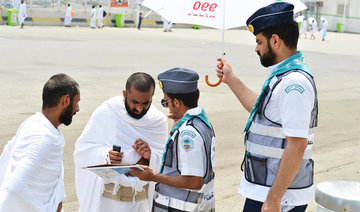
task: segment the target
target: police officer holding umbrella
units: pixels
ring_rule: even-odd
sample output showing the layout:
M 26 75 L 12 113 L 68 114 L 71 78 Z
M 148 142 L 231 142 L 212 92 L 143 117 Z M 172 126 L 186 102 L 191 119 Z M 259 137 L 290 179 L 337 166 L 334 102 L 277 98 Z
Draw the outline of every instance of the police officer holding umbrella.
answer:
M 164 107 L 168 107 L 170 112 L 169 118 L 175 119 L 174 126 L 170 133 L 170 136 L 167 142 L 160 173 L 157 173 L 147 166 L 142 166 L 144 170 L 140 171 L 134 168 L 132 175 L 137 175 L 141 180 L 158 182 L 156 185 L 153 206 L 153 211 L 157 212 L 174 211 L 178 212 L 183 211 L 215 211 L 214 185 L 215 143 L 214 130 L 207 117 L 203 108 L 198 107 L 199 91 L 197 86 L 199 77 L 196 72 L 183 68 L 174 68 L 159 74 L 160 87 L 163 89 L 164 97 L 161 102 Z

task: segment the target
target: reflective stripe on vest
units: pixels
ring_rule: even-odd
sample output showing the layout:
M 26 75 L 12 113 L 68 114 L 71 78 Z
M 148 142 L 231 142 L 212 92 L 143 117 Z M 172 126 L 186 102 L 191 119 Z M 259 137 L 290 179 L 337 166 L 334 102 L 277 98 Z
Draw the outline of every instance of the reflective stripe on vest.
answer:
M 256 144 L 252 142 L 247 140 L 246 143 L 246 150 L 251 153 L 267 157 L 276 158 L 281 159 L 284 151 L 284 149 L 278 148 L 262 145 Z M 284 133 L 283 132 L 283 128 L 279 127 L 268 126 L 257 123 L 252 123 L 252 124 L 249 130 L 253 133 L 260 135 L 272 137 L 285 139 L 286 137 Z M 309 149 L 309 147 L 305 150 L 304 154 L 303 159 L 310 159 L 311 157 L 311 145 Z M 316 128 L 316 127 L 309 129 L 309 136 L 313 136 L 315 132 Z
M 284 149 L 271 147 L 257 144 L 247 141 L 246 146 L 246 150 L 251 153 L 259 155 L 266 157 L 281 159 L 284 151 Z M 305 151 L 304 154 L 303 159 L 311 159 L 311 148 L 308 147 Z
M 286 137 L 286 136 L 283 132 L 283 128 L 279 127 L 268 126 L 253 122 L 250 127 L 249 131 L 250 131 L 253 133 L 261 135 L 268 136 L 272 137 L 285 139 Z M 315 134 L 316 128 L 317 127 L 312 127 L 314 128 L 310 128 L 309 131 L 308 135 L 311 136 Z
M 154 194 L 154 201 L 159 204 L 165 206 L 169 207 L 183 211 L 195 211 L 197 206 L 197 204 L 196 203 L 192 203 L 180 200 L 163 195 L 155 191 Z
M 210 197 L 209 199 L 204 201 L 208 201 L 208 204 L 204 204 L 200 205 L 196 203 L 193 203 L 181 200 L 164 195 L 155 191 L 154 196 L 154 201 L 157 203 L 166 207 L 170 207 L 178 210 L 185 211 L 205 211 L 213 209 L 211 208 L 215 208 L 214 205 L 215 205 L 215 201 L 214 197 Z M 205 185 L 199 190 L 197 190 L 183 189 L 186 190 L 201 193 L 207 190 L 207 188 L 213 188 L 214 186 L 214 180 L 212 180 L 212 181 Z M 206 198 L 207 197 L 202 197 L 202 199 Z

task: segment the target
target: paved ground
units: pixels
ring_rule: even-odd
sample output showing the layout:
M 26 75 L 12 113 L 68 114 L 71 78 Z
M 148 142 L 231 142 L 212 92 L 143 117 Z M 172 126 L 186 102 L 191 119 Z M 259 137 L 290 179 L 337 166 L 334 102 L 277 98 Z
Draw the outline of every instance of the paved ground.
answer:
M 156 77 L 158 73 L 177 66 L 181 66 L 196 70 L 201 75 L 200 86 L 201 93 L 200 102 L 206 109 L 215 129 L 217 138 L 216 179 L 216 203 L 217 211 L 240 211 L 244 200 L 237 192 L 241 175 L 240 166 L 244 150 L 242 143 L 243 137 L 241 133 L 248 115 L 225 84 L 212 88 L 207 86 L 204 81 L 204 75 L 209 73 L 211 81 L 216 81 L 215 71 L 216 59 L 220 54 L 221 44 L 221 33 L 217 30 L 206 30 L 176 29 L 171 33 L 165 33 L 158 29 L 144 29 L 140 31 L 133 29 L 106 28 L 102 30 L 85 28 L 41 27 L 26 27 L 23 31 L 16 27 L 0 26 L 0 108 L 2 112 L 0 119 L 0 152 L 6 143 L 14 134 L 23 120 L 41 109 L 41 96 L 42 86 L 51 75 L 58 73 L 67 73 L 79 82 L 81 89 L 81 98 L 80 111 L 74 118 L 73 124 L 68 127 L 60 126 L 67 142 L 64 152 L 65 178 L 67 198 L 64 204 L 65 211 L 76 211 L 78 206 L 74 184 L 74 167 L 73 158 L 74 144 L 94 109 L 105 100 L 116 95 L 120 95 L 127 77 L 132 73 L 138 71 L 147 72 Z M 360 103 L 360 76 L 359 67 L 360 51 L 356 47 L 360 42 L 360 35 L 328 33 L 327 42 L 300 39 L 299 47 L 315 76 L 318 88 L 320 108 L 319 125 L 313 150 L 313 157 L 315 161 L 315 183 L 330 180 L 360 180 L 360 143 L 358 139 L 360 115 L 358 107 Z M 248 31 L 230 30 L 225 32 L 225 46 L 226 56 L 238 76 L 251 88 L 258 92 L 267 75 L 267 70 L 261 66 L 254 51 L 255 45 L 254 37 Z M 168 113 L 159 103 L 163 93 L 157 88 L 153 102 L 161 111 Z M 307 211 L 315 211 L 316 205 L 312 202 Z

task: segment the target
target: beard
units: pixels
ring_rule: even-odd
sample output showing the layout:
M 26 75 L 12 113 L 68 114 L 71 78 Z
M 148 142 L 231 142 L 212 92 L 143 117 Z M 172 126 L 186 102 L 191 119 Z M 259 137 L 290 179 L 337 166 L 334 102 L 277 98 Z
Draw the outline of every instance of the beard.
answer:
M 260 59 L 261 63 L 264 67 L 268 67 L 271 66 L 275 64 L 275 60 L 276 56 L 271 47 L 269 41 L 268 42 L 268 51 L 261 56 L 259 52 L 256 53 L 260 56 Z
M 138 114 L 134 112 L 139 112 L 135 109 L 137 108 L 131 109 L 127 102 L 127 98 L 125 96 L 125 107 L 127 111 L 127 112 L 131 117 L 135 119 L 139 119 L 143 117 L 148 111 L 150 107 L 146 109 L 144 108 L 142 112 L 139 114 Z
M 62 123 L 67 126 L 71 124 L 73 115 L 77 114 L 75 113 L 73 113 L 73 111 L 72 102 L 62 113 L 59 118 L 60 123 Z

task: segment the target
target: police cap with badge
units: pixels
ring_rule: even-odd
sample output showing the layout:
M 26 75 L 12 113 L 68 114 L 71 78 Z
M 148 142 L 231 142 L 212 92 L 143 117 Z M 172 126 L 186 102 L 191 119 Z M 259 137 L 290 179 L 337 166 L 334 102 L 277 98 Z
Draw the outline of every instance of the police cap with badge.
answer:
M 174 68 L 169 70 L 168 70 L 158 75 L 159 84 L 162 89 L 164 93 L 190 93 L 194 92 L 198 89 L 197 84 L 198 86 L 199 75 L 194 71 L 188 69 L 182 68 Z
M 284 2 L 277 2 L 279 3 L 274 3 L 262 8 L 261 8 L 254 13 L 246 22 L 246 24 L 250 32 L 252 32 L 255 36 L 264 29 L 268 27 L 284 23 L 290 23 L 294 21 L 293 18 L 293 13 L 294 5 Z

